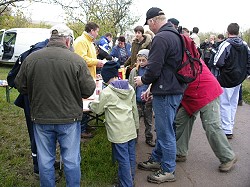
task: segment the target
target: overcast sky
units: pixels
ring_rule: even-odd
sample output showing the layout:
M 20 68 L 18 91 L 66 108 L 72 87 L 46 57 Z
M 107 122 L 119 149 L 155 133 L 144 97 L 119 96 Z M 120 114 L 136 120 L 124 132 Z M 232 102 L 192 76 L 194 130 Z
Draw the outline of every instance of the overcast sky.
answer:
M 245 30 L 250 28 L 249 14 L 249 10 L 250 1 L 246 1 L 240 0 L 237 1 L 233 0 L 209 0 L 205 1 L 195 0 L 152 0 L 134 0 L 134 6 L 130 9 L 142 18 L 140 20 L 137 25 L 143 25 L 145 22 L 146 13 L 149 8 L 154 7 L 159 7 L 164 11 L 167 18 L 171 18 L 174 17 L 180 21 L 180 25 L 189 29 L 190 31 L 195 26 L 199 27 L 200 32 L 210 32 L 208 31 L 225 33 L 228 25 L 233 22 L 236 22 L 240 25 L 241 31 L 246 31 Z M 36 20 L 58 22 L 63 22 L 64 19 L 63 12 L 60 7 L 38 3 L 36 3 L 31 6 L 27 8 L 27 14 L 31 13 L 31 19 Z

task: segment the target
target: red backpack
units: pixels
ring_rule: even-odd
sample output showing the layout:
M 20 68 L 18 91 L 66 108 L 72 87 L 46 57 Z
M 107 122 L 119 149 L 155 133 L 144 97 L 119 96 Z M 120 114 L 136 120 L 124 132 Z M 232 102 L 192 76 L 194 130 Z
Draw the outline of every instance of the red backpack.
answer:
M 202 64 L 200 60 L 200 54 L 195 45 L 194 41 L 188 36 L 181 34 L 178 33 L 175 29 L 169 28 L 164 30 L 165 31 L 166 30 L 172 32 L 176 34 L 180 37 L 183 47 L 183 53 L 182 51 L 183 56 L 182 59 L 182 63 L 176 68 L 178 69 L 173 69 L 173 68 L 169 66 L 175 74 L 179 82 L 184 83 L 190 83 L 194 81 L 197 77 L 198 75 L 202 73 Z

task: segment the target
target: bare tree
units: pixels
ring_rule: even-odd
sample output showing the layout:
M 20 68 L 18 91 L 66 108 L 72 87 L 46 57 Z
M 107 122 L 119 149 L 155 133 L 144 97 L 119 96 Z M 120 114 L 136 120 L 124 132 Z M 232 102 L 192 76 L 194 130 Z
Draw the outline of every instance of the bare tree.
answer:
M 119 33 L 123 33 L 127 30 L 140 19 L 130 11 L 131 7 L 133 4 L 133 0 L 73 0 L 69 1 L 59 0 L 46 0 L 55 4 L 60 5 L 65 10 L 68 17 L 68 21 L 72 23 L 81 23 L 83 26 L 86 22 L 91 21 L 96 22 L 101 28 L 100 34 L 104 34 L 106 32 L 111 32 L 116 35 Z
M 0 17 L 5 11 L 9 11 L 8 8 L 9 6 L 13 6 L 15 2 L 20 2 L 25 0 L 0 0 Z

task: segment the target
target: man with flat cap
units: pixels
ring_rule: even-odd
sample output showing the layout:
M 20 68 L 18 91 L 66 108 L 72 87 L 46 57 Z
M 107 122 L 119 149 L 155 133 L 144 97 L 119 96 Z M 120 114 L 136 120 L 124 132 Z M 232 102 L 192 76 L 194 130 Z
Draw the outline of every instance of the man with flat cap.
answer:
M 178 35 L 178 31 L 173 27 L 172 23 L 168 22 L 164 13 L 160 8 L 152 7 L 146 12 L 146 23 L 151 31 L 156 34 L 152 42 L 148 60 L 148 66 L 143 76 L 141 77 L 135 77 L 135 84 L 139 86 L 143 84 L 152 84 L 150 92 L 148 90 L 142 97 L 147 100 L 152 92 L 153 98 L 153 109 L 155 113 L 155 124 L 157 140 L 156 141 L 156 145 L 152 152 L 151 156 L 148 161 L 138 163 L 138 168 L 143 170 L 158 171 L 151 174 L 147 177 L 148 182 L 159 183 L 175 181 L 176 155 L 176 142 L 174 128 L 173 124 L 177 109 L 181 101 L 186 85 L 179 82 L 176 77 L 174 71 L 182 62 L 182 44 Z

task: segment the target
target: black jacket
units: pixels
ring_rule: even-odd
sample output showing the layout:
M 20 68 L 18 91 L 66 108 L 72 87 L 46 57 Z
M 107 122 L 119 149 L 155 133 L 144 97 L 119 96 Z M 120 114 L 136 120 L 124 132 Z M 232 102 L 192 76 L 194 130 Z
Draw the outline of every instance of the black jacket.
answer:
M 185 90 L 186 84 L 179 83 L 174 73 L 170 69 L 168 66 L 174 67 L 172 68 L 175 69 L 181 64 L 182 60 L 182 44 L 180 39 L 178 35 L 170 31 L 165 31 L 170 29 L 174 29 L 171 23 L 166 23 L 158 32 L 153 39 L 150 50 L 149 54 L 148 63 L 145 74 L 141 77 L 143 84 L 148 84 L 152 83 L 151 91 L 153 95 L 164 95 L 183 94 L 184 90 Z
M 219 69 L 219 74 L 217 78 L 221 86 L 227 88 L 234 87 L 242 83 L 245 79 L 250 73 L 250 51 L 247 45 L 241 38 L 237 37 L 231 37 L 226 40 L 220 44 L 219 49 L 215 55 L 214 59 L 214 63 Z

